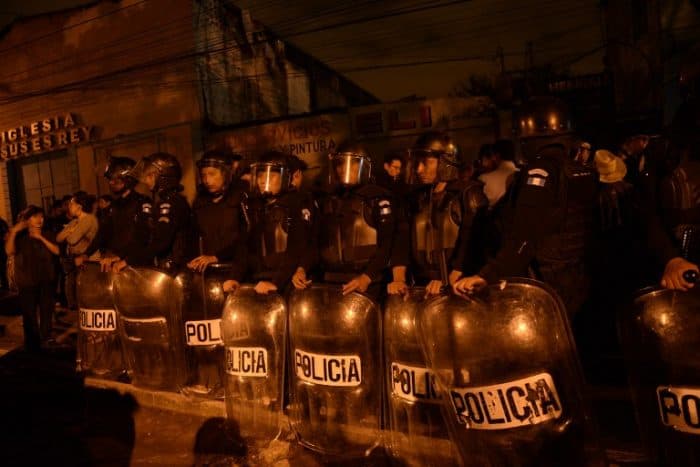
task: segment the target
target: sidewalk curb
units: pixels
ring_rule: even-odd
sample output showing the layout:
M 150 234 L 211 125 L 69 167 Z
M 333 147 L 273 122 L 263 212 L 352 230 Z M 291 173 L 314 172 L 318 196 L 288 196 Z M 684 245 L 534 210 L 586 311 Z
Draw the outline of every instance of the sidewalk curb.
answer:
M 121 394 L 127 394 L 133 396 L 139 407 L 144 407 L 169 411 L 205 418 L 226 417 L 225 401 L 200 399 L 186 396 L 182 394 L 170 392 L 139 388 L 130 384 L 90 377 L 85 377 L 85 387 L 115 390 Z

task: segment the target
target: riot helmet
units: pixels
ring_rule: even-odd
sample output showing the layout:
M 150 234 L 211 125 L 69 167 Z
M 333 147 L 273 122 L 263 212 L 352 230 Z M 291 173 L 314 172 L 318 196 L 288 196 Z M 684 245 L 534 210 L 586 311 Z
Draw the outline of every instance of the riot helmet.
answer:
M 436 131 L 430 131 L 420 136 L 410 151 L 409 166 L 406 172 L 409 183 L 428 184 L 433 184 L 441 182 L 446 182 L 458 179 L 461 164 L 459 160 L 459 149 L 447 133 Z
M 276 196 L 289 190 L 291 185 L 291 172 L 289 156 L 279 151 L 269 151 L 261 156 L 259 160 L 251 164 L 250 169 L 251 173 L 250 184 L 251 192 L 256 195 L 261 196 Z
M 568 148 L 573 144 L 574 130 L 572 119 L 568 106 L 560 99 L 553 97 L 533 97 L 521 106 L 517 113 L 517 118 L 515 124 L 516 130 L 519 136 L 522 155 L 527 159 L 536 156 L 540 148 L 550 144 L 557 143 L 563 144 Z
M 303 173 L 309 168 L 307 163 L 302 159 L 295 155 L 290 155 L 289 158 L 290 169 L 291 179 L 291 184 L 293 189 L 300 189 L 303 181 Z
M 182 170 L 179 162 L 175 156 L 171 154 L 163 152 L 158 152 L 146 157 L 134 168 L 134 172 L 138 174 L 140 179 L 147 185 L 150 190 L 154 192 L 169 191 L 179 191 L 183 188 L 180 184 L 182 176 Z
M 351 142 L 347 142 L 340 145 L 336 152 L 329 154 L 329 180 L 331 185 L 353 186 L 357 185 L 361 185 L 369 183 L 372 175 L 372 161 L 368 151 L 364 146 Z
M 225 149 L 207 150 L 196 163 L 199 172 L 200 180 L 200 189 L 204 192 L 208 193 L 215 197 L 221 196 L 228 188 L 232 180 L 234 169 L 234 154 Z
M 121 157 L 111 156 L 103 173 L 104 177 L 108 180 L 111 189 L 113 193 L 119 196 L 136 185 L 138 179 L 134 177 L 132 171 L 136 164 L 134 160 L 128 157 Z

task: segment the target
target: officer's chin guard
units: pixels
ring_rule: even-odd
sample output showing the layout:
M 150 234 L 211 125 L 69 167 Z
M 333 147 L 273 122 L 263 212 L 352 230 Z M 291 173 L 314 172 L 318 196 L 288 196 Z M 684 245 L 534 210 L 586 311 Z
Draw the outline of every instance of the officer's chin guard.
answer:
M 177 278 L 158 270 L 147 268 L 127 268 L 117 275 L 113 283 L 114 303 L 119 315 L 119 327 L 130 376 L 134 385 L 149 388 L 176 391 L 183 386 L 185 374 L 182 333 L 182 309 L 185 293 L 185 284 L 181 278 Z
M 640 292 L 629 309 L 619 316 L 619 333 L 627 365 L 632 395 L 643 443 L 656 463 L 665 466 L 696 466 L 700 461 L 700 347 L 700 289 L 696 286 L 688 292 L 648 289 Z
M 284 367 L 285 363 L 287 312 L 285 301 L 279 294 L 274 293 L 262 295 L 256 293 L 253 285 L 246 284 L 242 286 L 226 300 L 221 326 L 225 350 L 225 383 L 227 416 L 238 424 L 241 435 L 254 445 L 265 445 L 280 436 L 283 426 Z
M 441 396 L 436 387 L 434 374 L 428 369 L 418 338 L 416 319 L 420 308 L 426 304 L 424 287 L 411 288 L 408 297 L 393 295 L 387 299 L 384 316 L 384 341 L 386 382 L 388 405 L 387 422 L 388 436 L 387 443 L 393 457 L 398 458 L 403 464 L 411 466 L 434 466 L 447 467 L 459 464 L 459 455 L 454 444 L 449 438 L 448 430 L 441 412 Z
M 295 292 L 290 299 L 290 406 L 289 414 L 292 427 L 300 443 L 310 449 L 332 457 L 361 457 L 369 454 L 380 442 L 381 402 L 382 398 L 381 319 L 377 305 L 366 296 L 356 293 L 343 296 L 341 286 L 315 285 L 306 290 Z
M 107 379 L 116 379 L 123 375 L 126 371 L 118 329 L 118 322 L 117 313 L 114 306 L 112 293 L 114 274 L 101 272 L 99 263 L 89 262 L 85 266 L 78 275 L 77 282 L 77 295 L 79 310 L 79 323 L 77 349 L 77 365 L 79 369 L 91 375 Z
M 422 347 L 442 395 L 448 427 L 465 463 L 469 465 L 536 465 L 540 466 L 595 465 L 599 461 L 596 440 L 582 397 L 583 381 L 564 307 L 554 292 L 541 283 L 525 279 L 514 279 L 485 289 L 480 296 L 469 300 L 455 296 L 438 297 L 425 305 L 420 321 Z
M 190 272 L 181 275 L 182 280 L 187 282 L 186 305 L 183 309 L 183 318 L 184 348 L 187 371 L 187 378 L 181 392 L 194 396 L 218 399 L 224 399 L 224 369 L 222 363 L 224 359 L 224 351 L 221 328 L 221 319 L 226 297 L 223 291 L 223 283 L 230 275 L 233 265 L 225 263 L 209 264 L 202 273 Z

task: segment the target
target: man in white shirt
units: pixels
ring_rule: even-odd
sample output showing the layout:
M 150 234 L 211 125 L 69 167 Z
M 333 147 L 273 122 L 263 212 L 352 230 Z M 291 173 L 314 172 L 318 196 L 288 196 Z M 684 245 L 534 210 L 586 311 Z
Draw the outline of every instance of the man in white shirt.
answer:
M 507 152 L 505 146 L 508 141 L 500 141 L 495 144 L 482 147 L 480 154 L 481 167 L 486 171 L 477 178 L 485 185 L 483 191 L 488 199 L 490 208 L 494 206 L 505 194 L 513 178 L 513 175 L 516 171 L 516 167 L 512 160 L 509 160 L 508 154 L 504 155 Z

